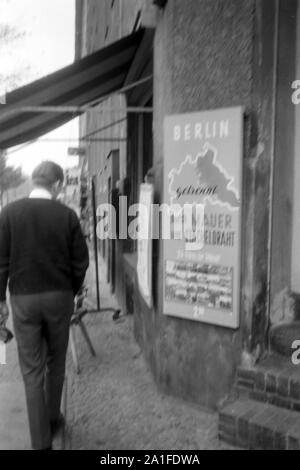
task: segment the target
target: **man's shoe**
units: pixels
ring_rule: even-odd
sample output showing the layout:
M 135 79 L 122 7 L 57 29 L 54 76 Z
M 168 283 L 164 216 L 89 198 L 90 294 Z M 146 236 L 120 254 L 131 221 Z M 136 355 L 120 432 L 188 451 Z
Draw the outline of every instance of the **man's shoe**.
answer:
M 60 432 L 64 429 L 65 425 L 65 419 L 63 415 L 64 414 L 60 414 L 58 418 L 58 419 L 55 420 L 50 422 L 50 426 L 52 438 L 53 438 Z

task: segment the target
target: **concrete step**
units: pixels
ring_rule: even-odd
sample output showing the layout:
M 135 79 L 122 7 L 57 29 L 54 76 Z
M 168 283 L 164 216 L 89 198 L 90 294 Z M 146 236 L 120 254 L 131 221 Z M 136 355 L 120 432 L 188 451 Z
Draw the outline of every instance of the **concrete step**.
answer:
M 249 369 L 239 367 L 237 371 L 236 386 L 239 395 L 247 396 L 252 399 L 275 405 L 279 407 L 300 412 L 300 365 L 294 365 L 290 360 L 279 355 L 272 354 L 257 366 Z
M 219 412 L 219 426 L 218 431 L 220 439 L 232 445 L 247 449 L 282 450 L 300 450 L 300 414 L 289 410 L 283 409 L 273 405 L 252 400 L 248 398 L 240 398 L 233 403 L 228 405 Z

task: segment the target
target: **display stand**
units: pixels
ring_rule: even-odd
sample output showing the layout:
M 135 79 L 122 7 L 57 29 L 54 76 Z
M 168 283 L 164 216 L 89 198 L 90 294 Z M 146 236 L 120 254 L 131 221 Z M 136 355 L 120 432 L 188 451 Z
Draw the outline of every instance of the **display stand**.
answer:
M 83 321 L 83 317 L 88 314 L 96 314 L 109 311 L 113 312 L 112 318 L 114 321 L 119 319 L 121 310 L 111 307 L 105 307 L 101 308 L 100 301 L 99 276 L 98 249 L 96 225 L 97 225 L 96 210 L 96 204 L 95 183 L 93 178 L 91 182 L 92 203 L 93 225 L 94 256 L 95 266 L 96 288 L 96 299 L 97 305 L 95 309 L 89 309 L 84 306 L 84 300 L 86 296 L 87 289 L 83 287 L 77 296 L 76 300 L 76 304 L 73 315 L 71 319 L 70 334 L 70 346 L 72 358 L 77 375 L 80 373 L 80 367 L 77 353 L 75 337 L 75 327 L 78 325 L 92 356 L 96 356 L 96 353 L 88 333 L 85 325 Z
M 71 353 L 76 372 L 78 375 L 80 372 L 80 368 L 79 363 L 76 346 L 75 335 L 75 327 L 78 325 L 87 344 L 91 354 L 93 357 L 97 356 L 93 346 L 85 325 L 83 321 L 84 316 L 89 313 L 88 309 L 84 307 L 84 300 L 86 296 L 87 289 L 83 287 L 80 291 L 76 298 L 76 302 L 74 312 L 71 319 L 70 328 L 70 343 Z
M 113 311 L 113 320 L 117 320 L 119 318 L 121 310 L 111 307 L 105 307 L 101 308 L 100 303 L 99 277 L 98 249 L 97 234 L 96 228 L 97 224 L 96 205 L 96 199 L 95 182 L 93 177 L 91 181 L 92 197 L 92 203 L 93 225 L 93 230 L 94 252 L 95 263 L 96 281 L 96 288 L 97 308 L 93 310 L 88 310 L 88 313 L 100 313 L 104 311 Z

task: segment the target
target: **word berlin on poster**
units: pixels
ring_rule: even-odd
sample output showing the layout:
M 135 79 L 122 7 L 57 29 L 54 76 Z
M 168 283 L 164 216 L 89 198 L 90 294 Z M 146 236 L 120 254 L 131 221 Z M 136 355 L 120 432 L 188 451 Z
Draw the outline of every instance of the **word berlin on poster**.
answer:
M 196 209 L 193 213 L 193 230 L 183 232 L 183 237 L 176 236 L 176 223 L 170 240 L 164 239 L 164 314 L 235 328 L 239 326 L 240 281 L 242 155 L 243 108 L 237 107 L 201 112 L 169 116 L 164 119 L 164 203 L 179 208 L 184 215 L 184 206 L 191 205 Z M 178 213 L 175 217 L 178 223 Z

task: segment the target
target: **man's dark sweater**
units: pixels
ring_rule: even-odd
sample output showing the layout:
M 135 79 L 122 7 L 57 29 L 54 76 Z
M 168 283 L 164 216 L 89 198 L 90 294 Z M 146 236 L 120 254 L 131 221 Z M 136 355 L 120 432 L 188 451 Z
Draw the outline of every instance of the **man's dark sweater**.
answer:
M 18 295 L 35 294 L 44 292 L 72 290 L 75 296 L 81 286 L 89 263 L 88 258 L 88 251 L 77 216 L 73 210 L 54 200 L 38 198 L 26 198 L 14 202 L 4 207 L 0 214 L 0 301 L 5 301 L 7 283 L 9 278 L 9 289 L 11 295 Z

